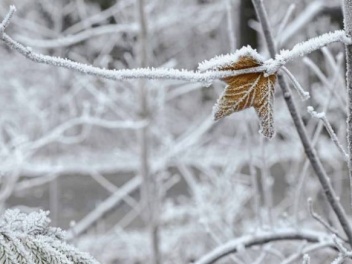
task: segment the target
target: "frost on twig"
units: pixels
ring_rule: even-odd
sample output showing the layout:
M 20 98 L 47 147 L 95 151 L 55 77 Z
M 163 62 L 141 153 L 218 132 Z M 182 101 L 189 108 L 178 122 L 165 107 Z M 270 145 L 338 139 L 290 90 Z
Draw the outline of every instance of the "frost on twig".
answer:
M 352 42 L 351 38 L 347 37 L 345 31 L 341 30 L 338 30 L 333 32 L 329 32 L 319 36 L 297 44 L 290 50 L 281 50 L 279 54 L 276 55 L 274 60 L 269 60 L 265 63 L 267 67 L 267 73 L 270 74 L 277 72 L 279 68 L 280 68 L 288 62 L 298 58 L 304 56 L 329 44 L 336 42 L 341 42 L 345 44 L 351 44 Z
M 283 72 L 288 76 L 297 92 L 300 96 L 302 100 L 308 100 L 310 98 L 310 94 L 304 90 L 300 84 L 294 76 L 286 67 L 282 67 Z
M 0 263 L 25 264 L 41 263 L 46 264 L 52 263 L 59 264 L 98 264 L 98 262 L 86 253 L 79 252 L 78 250 L 64 242 L 65 232 L 58 228 L 50 227 L 50 219 L 47 217 L 48 213 L 43 211 L 35 212 L 28 214 L 22 213 L 18 210 L 7 210 L 0 219 Z
M 3 38 L 3 35 L 5 30 L 8 26 L 10 22 L 11 19 L 16 11 L 16 10 L 15 6 L 11 5 L 9 11 L 5 17 L 3 21 L 0 26 L 0 37 Z
M 347 250 L 343 245 L 337 238 L 334 234 L 333 239 L 333 240 L 336 246 L 339 251 L 339 255 L 338 256 L 331 264 L 340 264 L 344 263 L 345 259 L 348 258 L 352 258 L 352 252 Z
M 312 106 L 308 106 L 307 109 L 307 110 L 311 115 L 313 117 L 321 120 L 323 123 L 326 129 L 329 134 L 331 139 L 343 156 L 346 161 L 348 161 L 349 157 L 349 156 L 340 142 L 338 138 L 331 125 L 327 119 L 325 113 L 323 112 L 320 113 L 316 112 Z

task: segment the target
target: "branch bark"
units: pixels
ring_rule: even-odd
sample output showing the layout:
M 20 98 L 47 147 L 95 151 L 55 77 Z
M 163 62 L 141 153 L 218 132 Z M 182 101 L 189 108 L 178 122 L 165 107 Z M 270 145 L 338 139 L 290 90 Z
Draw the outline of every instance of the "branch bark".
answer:
M 350 191 L 352 191 L 352 45 L 345 45 L 346 55 L 346 80 L 348 95 L 348 106 L 347 129 L 347 137 L 349 157 L 348 167 L 349 167 Z M 344 22 L 345 31 L 348 36 L 352 36 L 352 0 L 343 0 Z M 352 206 L 352 193 L 351 196 L 351 208 Z

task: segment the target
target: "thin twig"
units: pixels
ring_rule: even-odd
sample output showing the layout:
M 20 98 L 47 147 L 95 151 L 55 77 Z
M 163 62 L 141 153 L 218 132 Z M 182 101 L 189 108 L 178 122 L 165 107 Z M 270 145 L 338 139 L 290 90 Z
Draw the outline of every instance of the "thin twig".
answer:
M 338 233 L 338 232 L 335 228 L 331 226 L 318 214 L 314 211 L 313 207 L 313 203 L 311 198 L 309 198 L 308 201 L 308 205 L 309 211 L 312 217 L 321 224 L 329 231 L 333 234 L 337 236 L 344 241 L 345 241 L 345 239 L 341 237 Z
M 324 112 L 318 113 L 316 112 L 312 106 L 307 107 L 307 111 L 311 114 L 311 116 L 318 119 L 322 121 L 326 129 L 329 134 L 331 139 L 338 149 L 343 156 L 346 161 L 348 162 L 349 158 L 349 156 L 345 150 L 344 149 L 336 134 L 333 129 L 329 121 L 328 121 Z
M 347 250 L 343 245 L 337 238 L 336 236 L 333 236 L 333 240 L 336 246 L 339 251 L 339 255 L 338 256 L 332 263 L 333 264 L 343 264 L 345 259 L 347 258 L 351 258 L 352 256 L 352 252 Z
M 288 76 L 291 81 L 297 92 L 300 96 L 302 100 L 306 100 L 310 98 L 310 95 L 308 91 L 307 93 L 299 83 L 292 73 L 285 67 L 284 66 L 281 68 L 284 73 Z

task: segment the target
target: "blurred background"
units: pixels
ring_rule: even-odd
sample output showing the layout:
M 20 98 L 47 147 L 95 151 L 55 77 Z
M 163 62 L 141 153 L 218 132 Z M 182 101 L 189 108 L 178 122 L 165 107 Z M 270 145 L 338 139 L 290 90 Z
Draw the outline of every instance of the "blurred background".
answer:
M 67 229 L 71 243 L 95 256 L 102 263 L 189 263 L 229 240 L 264 229 L 289 226 L 322 229 L 308 212 L 307 198 L 312 197 L 316 211 L 333 224 L 336 220 L 309 165 L 279 89 L 275 93 L 275 113 L 276 137 L 269 142 L 258 133 L 259 121 L 253 109 L 242 111 L 216 123 L 212 121 L 212 108 L 226 84 L 216 80 L 209 88 L 199 84 L 172 80 L 152 81 L 146 80 L 110 81 L 32 62 L 1 45 L 0 86 L 0 169 L 1 173 L 0 204 L 2 209 L 16 207 L 28 212 L 39 208 L 49 210 L 53 225 Z M 3 18 L 10 4 L 15 4 L 18 10 L 7 31 L 10 36 L 39 53 L 67 58 L 106 69 L 127 69 L 147 66 L 196 70 L 198 63 L 218 55 L 229 53 L 245 45 L 250 45 L 268 58 L 268 54 L 250 0 L 56 0 L 3 0 L 0 4 L 0 12 Z M 310 116 L 306 109 L 310 104 L 318 111 L 324 111 L 339 139 L 346 147 L 346 101 L 344 53 L 342 44 L 335 44 L 287 65 L 305 89 L 311 93 L 311 98 L 304 102 L 294 93 L 303 120 L 336 190 L 344 204 L 348 204 L 348 172 L 344 158 L 332 142 L 322 123 Z M 342 12 L 339 0 L 265 0 L 276 43 L 280 49 L 293 47 L 296 43 L 326 32 L 342 28 Z M 263 263 L 279 263 L 303 245 L 291 242 L 272 246 Z M 220 263 L 255 263 L 260 248 L 223 259 Z M 315 256 L 317 260 L 334 259 L 328 253 Z

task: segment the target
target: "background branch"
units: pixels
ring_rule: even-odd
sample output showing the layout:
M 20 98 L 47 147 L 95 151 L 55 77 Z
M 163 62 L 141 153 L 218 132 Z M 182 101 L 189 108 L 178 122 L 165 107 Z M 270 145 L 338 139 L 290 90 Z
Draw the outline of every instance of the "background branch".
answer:
M 286 82 L 283 76 L 279 73 L 278 80 L 279 84 L 282 90 L 283 95 L 300 138 L 306 154 L 311 163 L 312 167 L 322 186 L 323 191 L 326 196 L 349 240 L 350 245 L 352 246 L 352 231 L 351 226 L 345 211 L 341 204 L 340 200 L 337 197 L 329 179 L 309 139 L 300 116 L 299 115 L 290 91 Z M 274 58 L 276 54 L 276 50 L 270 28 L 265 8 L 262 0 L 253 0 L 253 3 L 256 9 L 257 14 L 261 24 L 270 55 Z

